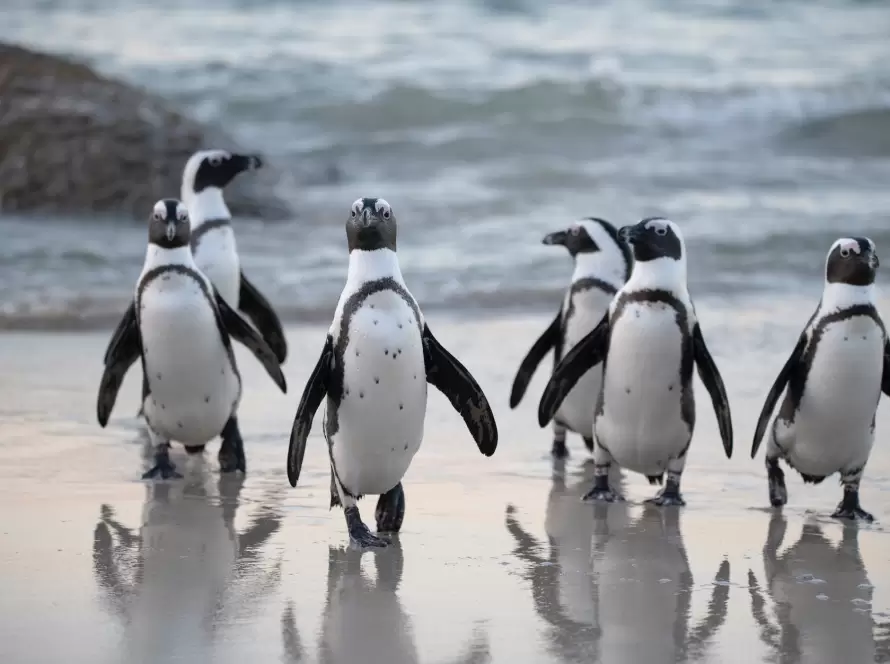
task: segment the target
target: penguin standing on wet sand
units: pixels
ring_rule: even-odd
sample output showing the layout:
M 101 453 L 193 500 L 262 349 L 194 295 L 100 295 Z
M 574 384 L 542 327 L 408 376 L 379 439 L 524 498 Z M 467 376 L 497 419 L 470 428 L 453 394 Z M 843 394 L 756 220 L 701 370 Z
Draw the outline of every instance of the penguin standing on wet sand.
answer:
M 751 454 L 755 456 L 780 396 L 785 392 L 785 397 L 770 430 L 765 461 L 767 469 L 770 503 L 777 508 L 787 503 L 787 493 L 780 459 L 799 472 L 805 483 L 817 484 L 837 471 L 843 486 L 843 497 L 833 516 L 839 518 L 873 520 L 873 516 L 860 507 L 859 484 L 874 442 L 875 416 L 881 393 L 890 395 L 890 346 L 884 324 L 876 309 L 875 278 L 879 262 L 874 243 L 868 237 L 840 238 L 831 247 L 826 258 L 824 287 L 820 302 L 767 396 L 757 424 Z
M 570 287 L 554 320 L 533 345 L 522 362 L 513 383 L 509 406 L 514 409 L 522 399 L 534 372 L 548 351 L 552 349 L 554 354 L 554 369 L 562 357 L 563 353 L 571 349 L 580 339 L 593 330 L 607 310 L 616 292 L 629 278 L 632 265 L 632 255 L 627 245 L 619 239 L 617 231 L 610 222 L 592 217 L 578 221 L 567 229 L 547 234 L 542 241 L 545 245 L 563 245 L 573 258 L 575 265 Z M 593 453 L 593 405 L 601 387 L 602 369 L 593 369 L 583 376 L 565 399 L 554 417 L 552 455 L 558 459 L 567 458 L 568 452 L 565 443 L 566 429 L 581 434 L 588 450 Z
M 346 226 L 349 254 L 348 276 L 318 361 L 307 382 L 293 423 L 286 469 L 291 486 L 297 485 L 313 416 L 326 395 L 324 426 L 331 468 L 331 506 L 343 505 L 351 543 L 361 548 L 388 546 L 387 540 L 374 536 L 361 519 L 357 502 L 364 494 L 380 494 L 375 513 L 378 532 L 399 532 L 404 515 L 405 499 L 401 481 L 420 445 L 424 431 L 428 382 L 438 388 L 461 415 L 484 456 L 493 455 L 499 438 L 495 419 L 486 397 L 467 369 L 436 340 L 403 280 L 396 251 L 397 222 L 390 205 L 384 199 L 364 198 L 354 201 Z
M 584 500 L 613 501 L 620 498 L 609 485 L 608 474 L 613 461 L 625 468 L 646 475 L 650 484 L 661 483 L 666 472 L 665 488 L 650 502 L 660 505 L 685 505 L 680 493 L 680 482 L 695 424 L 695 409 L 692 377 L 694 364 L 712 400 L 727 458 L 731 456 L 733 439 L 730 410 L 722 379 L 706 346 L 687 287 L 685 245 L 678 225 L 664 218 L 646 218 L 635 225 L 622 228 L 619 235 L 633 247 L 634 263 L 631 277 L 618 292 L 600 323 L 571 350 L 554 370 L 539 404 L 539 423 L 543 428 L 553 417 L 565 397 L 586 372 L 603 361 L 603 381 L 594 416 L 595 452 L 595 484 Z
M 193 446 L 203 445 L 219 434 L 222 438 L 219 459 L 222 472 L 246 469 L 243 446 L 236 415 L 241 395 L 241 377 L 237 368 L 231 338 L 243 343 L 257 358 L 282 391 L 286 393 L 286 382 L 274 353 L 260 336 L 218 293 L 211 282 L 195 265 L 189 245 L 190 228 L 186 205 L 175 199 L 164 199 L 156 203 L 149 221 L 149 241 L 143 270 L 138 280 L 133 303 L 127 310 L 112 341 L 98 393 L 97 416 L 102 428 L 106 425 L 125 374 L 137 359 L 141 359 L 144 391 L 143 410 L 155 451 L 155 466 L 143 475 L 143 479 L 180 477 L 169 457 L 170 440 Z
M 203 150 L 193 154 L 184 167 L 181 188 L 182 199 L 188 210 L 191 227 L 190 244 L 197 268 L 210 279 L 216 289 L 231 308 L 239 311 L 251 321 L 275 354 L 280 364 L 284 364 L 287 354 L 287 343 L 279 318 L 268 301 L 245 276 L 240 264 L 234 232 L 231 223 L 231 214 L 223 198 L 223 190 L 239 173 L 262 168 L 260 156 L 229 153 L 223 150 Z M 190 454 L 201 454 L 205 445 L 189 446 L 185 450 Z M 109 343 L 105 358 L 107 364 L 109 351 L 120 329 Z M 147 385 L 143 379 L 143 401 L 147 391 Z M 140 407 L 139 415 L 144 414 Z

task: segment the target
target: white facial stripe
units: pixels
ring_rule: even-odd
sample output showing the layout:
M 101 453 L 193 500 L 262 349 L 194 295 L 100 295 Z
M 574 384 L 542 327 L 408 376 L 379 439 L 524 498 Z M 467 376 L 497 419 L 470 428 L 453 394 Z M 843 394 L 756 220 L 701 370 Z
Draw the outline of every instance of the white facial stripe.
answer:
M 188 212 L 186 206 L 180 202 L 177 206 L 176 211 L 177 219 L 180 221 L 185 221 L 188 217 Z
M 859 254 L 861 251 L 859 244 L 856 240 L 845 238 L 838 241 L 837 245 L 842 252 L 846 251 L 848 255 L 851 252 Z
M 363 203 L 363 199 L 359 198 L 352 204 L 351 208 L 352 214 L 358 214 L 362 211 L 364 206 Z
M 645 225 L 646 229 L 665 229 L 669 226 L 669 221 L 665 219 L 659 218 L 649 220 Z
M 166 205 L 163 200 L 159 200 L 155 205 L 153 209 L 153 216 L 158 219 L 162 219 L 166 218 Z
M 378 199 L 375 205 L 375 211 L 379 213 L 386 211 L 391 211 L 391 207 L 387 201 L 381 198 L 382 199 Z

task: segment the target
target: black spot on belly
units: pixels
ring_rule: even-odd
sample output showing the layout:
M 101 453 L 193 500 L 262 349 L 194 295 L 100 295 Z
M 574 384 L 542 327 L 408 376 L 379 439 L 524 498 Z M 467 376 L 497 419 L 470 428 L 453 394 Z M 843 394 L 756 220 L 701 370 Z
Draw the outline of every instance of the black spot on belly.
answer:
M 389 354 L 389 353 L 388 349 L 385 349 L 384 352 L 384 354 L 388 356 Z
M 161 373 L 157 373 L 156 376 L 157 380 L 159 380 L 160 381 L 162 377 Z
M 363 392 L 360 392 L 359 396 L 361 397 L 359 398 L 363 398 L 364 396 Z
M 631 389 L 630 388 L 626 388 L 626 393 L 629 394 L 631 393 Z
M 183 426 L 182 422 L 177 422 L 177 425 L 179 429 L 183 428 Z
M 379 384 L 380 380 L 378 377 L 375 377 L 374 380 L 375 380 L 375 384 Z
M 415 381 L 417 379 L 417 375 L 415 374 L 413 378 L 414 378 Z
M 395 447 L 392 447 L 391 450 L 391 452 L 395 452 Z
M 166 408 L 165 404 L 161 404 L 161 409 L 163 410 L 167 409 Z
M 844 341 L 848 341 L 848 337 L 845 336 L 844 339 Z
M 673 385 L 671 385 L 668 387 L 668 391 L 672 391 L 673 389 Z
M 376 321 L 375 319 L 373 322 L 374 325 L 377 325 L 378 323 L 377 319 Z
M 862 336 L 863 341 L 864 340 L 867 340 L 867 336 Z
M 347 396 L 349 395 L 349 390 L 350 389 L 346 388 L 344 390 L 344 395 Z
M 375 307 L 375 305 L 371 304 L 369 305 L 371 309 L 374 309 Z
M 355 355 L 358 357 L 360 354 L 359 350 L 357 348 L 355 351 Z
M 403 327 L 403 326 L 400 322 L 398 325 L 398 329 L 402 329 Z
M 406 452 L 408 448 L 408 444 L 405 444 L 404 449 Z
M 404 407 L 403 404 L 400 404 L 399 407 L 400 410 L 403 410 Z
M 209 396 L 205 396 L 205 403 L 209 403 L 210 402 L 210 398 Z

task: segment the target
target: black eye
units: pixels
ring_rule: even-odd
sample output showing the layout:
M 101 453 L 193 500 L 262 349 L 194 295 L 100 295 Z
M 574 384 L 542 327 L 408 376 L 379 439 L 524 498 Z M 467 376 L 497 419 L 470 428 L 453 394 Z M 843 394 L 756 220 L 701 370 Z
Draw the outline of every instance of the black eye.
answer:
M 655 231 L 657 235 L 664 236 L 667 234 L 667 229 L 663 227 L 657 227 Z
M 384 209 L 382 215 L 384 219 L 389 219 L 391 215 L 390 211 L 388 209 Z
M 211 166 L 217 167 L 218 166 L 222 163 L 222 157 L 217 155 L 213 155 L 215 156 L 211 156 L 208 160 Z
M 849 257 L 851 252 L 850 251 L 850 250 L 846 248 L 842 248 L 840 251 L 840 255 L 845 258 Z
M 355 209 L 353 208 L 351 211 L 351 217 L 354 218 L 355 218 L 357 213 Z

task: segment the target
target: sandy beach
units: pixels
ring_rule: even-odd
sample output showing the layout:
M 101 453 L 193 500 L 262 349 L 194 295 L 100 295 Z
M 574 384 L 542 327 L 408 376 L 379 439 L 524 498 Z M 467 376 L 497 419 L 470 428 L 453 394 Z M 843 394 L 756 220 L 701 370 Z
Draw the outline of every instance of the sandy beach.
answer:
M 246 478 L 220 477 L 214 441 L 201 459 L 187 459 L 180 447 L 173 454 L 186 478 L 164 483 L 142 482 L 145 440 L 135 419 L 139 382 L 136 370 L 128 375 L 107 430 L 95 422 L 95 393 L 108 332 L 0 334 L 3 434 L 0 444 L 0 661 L 12 663 L 75 662 L 381 662 L 722 662 L 873 662 L 888 658 L 890 571 L 885 523 L 890 517 L 890 454 L 882 443 L 890 429 L 887 406 L 878 408 L 879 439 L 863 484 L 862 502 L 877 518 L 875 525 L 849 526 L 829 518 L 841 492 L 834 479 L 807 488 L 789 472 L 790 503 L 781 516 L 768 509 L 762 459 L 749 459 L 751 433 L 762 398 L 807 313 L 805 306 L 778 302 L 775 309 L 731 310 L 716 302 L 697 305 L 706 336 L 728 387 L 737 434 L 733 460 L 724 459 L 706 392 L 697 382 L 699 421 L 684 481 L 685 508 L 646 509 L 641 502 L 655 492 L 642 477 L 630 475 L 621 480 L 629 502 L 606 507 L 583 504 L 578 498 L 589 486 L 588 456 L 578 438 L 570 437 L 571 458 L 560 468 L 549 459 L 550 433 L 537 427 L 534 410 L 548 370 L 542 366 L 518 410 L 506 405 L 515 367 L 548 319 L 538 316 L 482 319 L 428 316 L 435 335 L 471 369 L 495 406 L 501 441 L 495 457 L 484 459 L 444 397 L 431 390 L 425 441 L 405 479 L 407 514 L 402 532 L 388 551 L 360 555 L 348 549 L 342 512 L 328 510 L 328 468 L 319 426 L 314 427 L 298 489 L 289 488 L 284 467 L 288 435 L 298 399 L 323 340 L 322 326 L 288 328 L 292 354 L 285 367 L 290 393 L 283 396 L 242 347 L 237 354 L 247 387 L 240 414 L 248 454 Z M 363 501 L 366 518 L 371 518 L 374 503 Z

